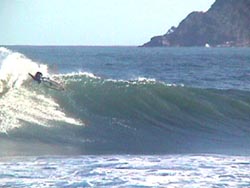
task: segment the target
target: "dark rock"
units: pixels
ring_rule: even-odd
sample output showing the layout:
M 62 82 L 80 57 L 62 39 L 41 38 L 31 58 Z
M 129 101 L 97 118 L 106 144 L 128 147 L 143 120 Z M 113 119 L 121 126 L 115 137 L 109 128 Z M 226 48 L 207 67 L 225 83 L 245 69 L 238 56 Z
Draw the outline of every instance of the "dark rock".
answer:
M 168 31 L 165 35 L 153 37 L 149 42 L 142 45 L 145 47 L 164 46 L 168 47 L 173 46 L 223 46 L 227 47 L 236 46 L 250 46 L 250 0 L 216 0 L 216 1 L 207 12 L 192 12 L 181 22 L 177 28 L 173 27 L 170 29 Z

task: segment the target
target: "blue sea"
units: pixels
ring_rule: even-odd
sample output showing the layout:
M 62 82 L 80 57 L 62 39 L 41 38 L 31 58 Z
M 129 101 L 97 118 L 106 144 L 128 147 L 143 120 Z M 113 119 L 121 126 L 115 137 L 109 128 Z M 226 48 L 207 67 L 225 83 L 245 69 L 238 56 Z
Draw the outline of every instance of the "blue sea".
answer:
M 59 46 L 2 46 L 0 50 L 0 187 L 16 188 L 23 187 L 52 187 L 65 188 L 94 187 L 193 187 L 250 187 L 250 48 L 158 48 Z M 44 77 L 48 77 L 63 86 L 65 90 L 56 90 L 43 83 L 39 84 L 27 74 L 34 74 L 38 71 L 42 72 Z

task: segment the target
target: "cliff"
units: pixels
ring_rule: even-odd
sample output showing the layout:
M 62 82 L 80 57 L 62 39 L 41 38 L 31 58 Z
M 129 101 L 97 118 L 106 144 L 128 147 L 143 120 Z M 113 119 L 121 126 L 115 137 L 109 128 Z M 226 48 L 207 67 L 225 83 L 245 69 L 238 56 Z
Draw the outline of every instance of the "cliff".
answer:
M 142 45 L 145 47 L 164 46 L 168 47 L 173 46 L 228 46 L 226 47 L 235 46 L 250 46 L 250 0 L 216 0 L 216 1 L 207 12 L 192 12 L 181 22 L 177 28 L 173 27 L 169 29 L 169 30 L 165 35 L 153 37 L 149 42 Z

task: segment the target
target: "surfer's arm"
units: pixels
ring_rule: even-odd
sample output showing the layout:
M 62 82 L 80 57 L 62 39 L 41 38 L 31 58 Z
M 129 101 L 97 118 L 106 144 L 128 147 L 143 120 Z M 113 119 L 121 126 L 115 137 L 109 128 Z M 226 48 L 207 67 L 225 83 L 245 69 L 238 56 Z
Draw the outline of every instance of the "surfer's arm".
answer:
M 34 76 L 32 74 L 28 73 L 34 80 L 36 80 Z
M 41 83 L 41 77 L 38 78 L 37 76 L 33 76 L 32 74 L 28 73 L 33 79 L 34 80 L 38 82 L 39 83 Z M 37 74 L 36 73 L 36 75 L 37 75 Z

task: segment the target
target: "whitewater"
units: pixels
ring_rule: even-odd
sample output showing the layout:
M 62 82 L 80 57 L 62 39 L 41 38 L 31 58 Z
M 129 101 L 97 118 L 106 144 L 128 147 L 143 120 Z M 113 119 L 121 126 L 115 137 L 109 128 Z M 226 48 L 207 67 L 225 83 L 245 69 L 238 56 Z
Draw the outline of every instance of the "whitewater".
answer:
M 249 187 L 250 183 L 247 171 L 249 165 L 250 121 L 250 81 L 250 48 L 152 48 L 118 47 L 22 46 L 0 47 L 0 187 L 170 187 Z M 65 86 L 65 91 L 54 90 L 32 80 L 28 73 L 34 74 L 38 71 Z

